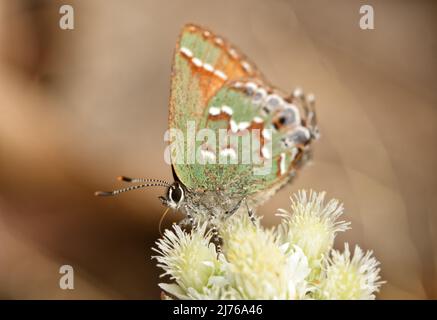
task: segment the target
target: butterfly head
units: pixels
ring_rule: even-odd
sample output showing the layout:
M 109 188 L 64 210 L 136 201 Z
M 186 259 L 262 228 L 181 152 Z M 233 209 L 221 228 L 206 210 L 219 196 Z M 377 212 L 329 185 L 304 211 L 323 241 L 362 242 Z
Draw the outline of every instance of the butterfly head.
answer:
M 169 207 L 174 209 L 178 209 L 184 201 L 185 197 L 185 192 L 184 188 L 180 182 L 176 181 L 173 184 L 168 187 L 165 196 L 163 196 L 159 197 L 163 204 Z
M 117 195 L 129 191 L 140 189 L 145 187 L 158 186 L 167 188 L 165 195 L 159 197 L 163 204 L 170 208 L 177 209 L 181 206 L 185 199 L 185 189 L 180 181 L 176 181 L 172 184 L 162 180 L 154 179 L 132 178 L 121 176 L 117 178 L 118 180 L 130 183 L 143 183 L 125 188 L 112 191 L 99 191 L 94 194 L 97 196 L 110 196 Z

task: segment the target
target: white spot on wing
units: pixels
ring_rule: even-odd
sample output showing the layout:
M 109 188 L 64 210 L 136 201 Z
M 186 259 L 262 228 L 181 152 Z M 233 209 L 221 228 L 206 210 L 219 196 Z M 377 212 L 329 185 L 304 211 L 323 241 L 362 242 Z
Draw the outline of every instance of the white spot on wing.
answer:
M 293 124 L 299 124 L 301 122 L 300 113 L 296 105 L 287 103 L 284 108 L 284 109 L 288 109 L 292 110 L 295 118 L 293 122 Z
M 260 117 L 257 116 L 253 118 L 253 121 L 256 123 L 263 123 L 263 119 Z
M 204 69 L 209 72 L 213 72 L 214 70 L 213 66 L 207 63 L 206 62 L 203 66 Z
M 280 107 L 283 103 L 284 102 L 282 98 L 279 96 L 275 94 L 270 94 L 266 99 L 266 106 L 271 110 L 276 109 L 274 108 Z
M 267 95 L 267 93 L 265 89 L 263 88 L 258 88 L 258 90 L 256 90 L 254 95 L 253 98 L 253 103 L 258 105 L 264 102 L 264 100 Z
M 219 70 L 215 70 L 214 73 L 215 75 L 223 80 L 227 80 L 227 76 L 226 75 L 223 71 Z
M 257 87 L 256 83 L 252 82 L 247 82 L 246 85 L 246 91 L 247 95 L 251 96 L 256 92 L 254 91 L 258 88 Z
M 231 107 L 225 105 L 221 107 L 221 110 L 225 113 L 229 115 L 232 115 L 233 113 L 233 111 Z
M 239 81 L 236 81 L 233 85 L 233 87 L 237 88 L 241 88 L 243 85 L 243 83 Z
M 269 159 L 271 158 L 271 154 L 269 149 L 265 146 L 261 149 L 261 153 L 264 158 Z
M 224 43 L 223 39 L 219 37 L 216 37 L 214 40 L 214 41 L 218 46 L 222 46 Z
M 234 59 L 238 59 L 238 55 L 236 50 L 234 49 L 236 48 L 229 48 L 228 52 L 230 56 Z
M 250 123 L 248 122 L 240 122 L 238 125 L 238 129 L 240 130 L 244 130 L 248 128 L 250 125 Z
M 286 157 L 285 153 L 281 153 L 280 156 L 280 175 L 283 175 L 286 171 L 286 162 L 285 164 Z
M 247 61 L 243 61 L 242 60 L 241 65 L 246 72 L 251 72 L 252 70 L 251 66 L 250 65 Z
M 193 64 L 197 67 L 201 67 L 202 66 L 202 62 L 199 58 L 195 57 L 193 58 L 191 59 L 193 60 L 191 60 Z
M 189 58 L 192 58 L 193 54 L 191 50 L 185 47 L 181 47 L 180 50 L 180 52 L 184 55 Z
M 233 133 L 236 133 L 238 130 L 238 126 L 235 121 L 231 119 L 230 122 L 230 128 Z
M 216 107 L 210 107 L 209 112 L 210 115 L 215 116 L 216 116 L 220 114 L 220 109 Z
M 271 140 L 272 137 L 271 130 L 267 129 L 263 129 L 262 131 L 262 135 L 265 139 L 270 140 Z

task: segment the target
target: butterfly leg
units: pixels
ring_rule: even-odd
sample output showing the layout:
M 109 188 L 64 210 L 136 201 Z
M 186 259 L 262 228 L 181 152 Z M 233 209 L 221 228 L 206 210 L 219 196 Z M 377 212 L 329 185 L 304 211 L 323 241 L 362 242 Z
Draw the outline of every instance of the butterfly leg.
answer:
M 223 240 L 219 233 L 219 230 L 217 226 L 218 222 L 216 219 L 216 215 L 212 212 L 210 214 L 209 229 L 212 234 L 211 242 L 216 246 L 216 251 L 218 255 L 222 253 L 222 248 Z
M 189 223 L 193 228 L 194 224 L 194 219 L 192 215 L 188 213 L 187 212 L 187 217 L 186 217 L 188 220 Z
M 245 199 L 241 199 L 231 210 L 225 212 L 226 217 L 230 217 L 240 208 L 241 204 L 241 202 Z
M 253 210 L 250 208 L 248 204 L 246 199 L 244 199 L 245 204 L 247 211 L 249 217 L 252 223 L 255 224 L 255 218 Z
M 195 222 L 193 216 L 191 214 L 187 213 L 185 218 L 179 223 L 182 226 L 187 227 L 191 229 L 195 228 Z
M 223 242 L 223 240 L 219 234 L 217 226 L 213 225 L 212 226 L 210 230 L 211 230 L 213 236 L 212 238 L 212 242 L 215 244 L 216 248 L 217 254 L 221 254 L 222 252 L 222 248 L 221 246 Z

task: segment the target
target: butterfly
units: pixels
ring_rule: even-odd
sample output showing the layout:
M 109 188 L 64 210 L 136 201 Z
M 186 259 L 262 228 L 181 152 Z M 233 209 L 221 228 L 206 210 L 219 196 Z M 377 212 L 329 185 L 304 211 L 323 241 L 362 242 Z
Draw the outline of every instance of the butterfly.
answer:
M 128 191 L 150 186 L 160 186 L 168 188 L 165 195 L 160 198 L 163 204 L 170 208 L 181 211 L 186 215 L 181 223 L 192 227 L 204 222 L 208 223 L 214 235 L 214 241 L 219 245 L 218 229 L 221 223 L 241 208 L 245 208 L 253 220 L 253 210 L 292 180 L 298 170 L 312 155 L 311 143 L 319 137 L 313 95 L 305 95 L 300 89 L 296 89 L 290 94 L 286 94 L 271 85 L 252 62 L 239 50 L 223 38 L 200 26 L 189 24 L 183 27 L 176 45 L 171 74 L 171 90 L 169 106 L 169 128 L 177 130 L 186 138 L 190 125 L 197 132 L 208 130 L 214 133 L 223 130 L 235 138 L 249 135 L 255 131 L 260 134 L 251 136 L 250 145 L 256 147 L 252 154 L 262 161 L 244 162 L 239 160 L 224 164 L 217 159 L 231 159 L 240 158 L 242 151 L 247 149 L 247 144 L 243 145 L 242 139 L 222 142 L 197 139 L 191 144 L 192 149 L 199 151 L 196 155 L 202 161 L 188 161 L 188 139 L 182 139 L 181 149 L 173 148 L 170 153 L 174 182 L 170 183 L 157 179 L 134 179 L 126 177 L 119 177 L 123 181 L 141 184 L 110 192 L 96 192 L 101 196 L 114 195 Z M 266 163 L 271 164 L 263 174 L 255 174 L 254 170 L 262 167 Z M 170 144 L 175 143 L 175 136 L 169 138 Z

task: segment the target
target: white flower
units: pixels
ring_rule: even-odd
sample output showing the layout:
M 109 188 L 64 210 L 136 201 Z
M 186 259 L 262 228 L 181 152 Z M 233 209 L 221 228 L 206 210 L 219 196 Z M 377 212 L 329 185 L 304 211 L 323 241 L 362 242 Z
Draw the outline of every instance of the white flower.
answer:
M 224 250 L 227 262 L 226 269 L 229 282 L 239 293 L 242 299 L 303 299 L 308 291 L 306 277 L 310 272 L 307 260 L 300 248 L 296 247 L 288 251 L 288 245 L 281 247 L 273 230 L 267 230 L 259 226 L 259 220 L 254 224 L 244 215 L 230 218 L 223 229 Z
M 310 191 L 308 199 L 306 191 L 299 191 L 291 200 L 292 215 L 285 210 L 279 209 L 280 214 L 284 219 L 279 227 L 279 231 L 282 241 L 297 245 L 301 248 L 307 257 L 312 268 L 318 270 L 321 266 L 321 262 L 325 254 L 327 254 L 332 247 L 337 232 L 341 232 L 349 229 L 350 222 L 337 221 L 339 217 L 343 214 L 343 206 L 337 199 L 332 199 L 325 205 L 324 200 L 325 196 L 324 192 L 317 194 L 316 192 Z
M 343 206 L 336 199 L 324 204 L 325 193 L 310 192 L 308 199 L 305 191 L 300 191 L 292 200 L 292 215 L 282 209 L 281 214 L 283 220 L 278 228 L 268 229 L 262 227 L 259 218 L 252 222 L 244 210 L 238 212 L 219 225 L 219 233 L 223 240 L 223 252 L 218 255 L 214 244 L 211 243 L 211 233 L 207 231 L 207 225 L 198 226 L 188 233 L 175 224 L 172 230 L 166 230 L 163 238 L 157 241 L 157 256 L 158 266 L 164 270 L 163 276 L 169 276 L 173 283 L 164 283 L 158 284 L 165 293 L 164 298 L 191 299 L 373 299 L 381 284 L 377 259 L 373 258 L 371 251 L 365 253 L 357 246 L 353 258 L 346 243 L 344 254 L 331 249 L 337 232 L 349 229 L 349 222 L 337 221 L 343 212 Z
M 379 291 L 380 286 L 385 282 L 380 281 L 379 271 L 379 263 L 372 255 L 372 250 L 365 253 L 356 245 L 352 259 L 348 244 L 346 242 L 344 252 L 340 253 L 339 251 L 333 250 L 329 259 L 326 267 L 324 280 L 321 282 L 319 292 L 321 299 L 350 300 L 356 299 L 363 300 L 375 299 L 374 293 Z
M 292 253 L 288 255 L 284 272 L 284 278 L 287 284 L 287 292 L 286 296 L 290 299 L 305 299 L 307 294 L 313 289 L 309 286 L 307 278 L 311 271 L 308 265 L 308 261 L 302 250 L 298 246 L 294 246 L 294 249 Z M 284 254 L 288 248 L 284 247 Z
M 174 225 L 173 230 L 166 230 L 163 238 L 157 241 L 158 248 L 153 248 L 159 255 L 154 257 L 158 262 L 158 267 L 160 267 L 165 271 L 160 277 L 169 275 L 171 279 L 175 280 L 177 284 L 159 284 L 162 289 L 180 299 L 188 298 L 192 296 L 200 295 L 209 290 L 213 284 L 217 285 L 222 278 L 221 263 L 218 258 L 214 244 L 210 243 L 211 238 L 211 234 L 206 231 L 206 224 L 196 228 L 190 233 L 183 231 L 180 226 Z

